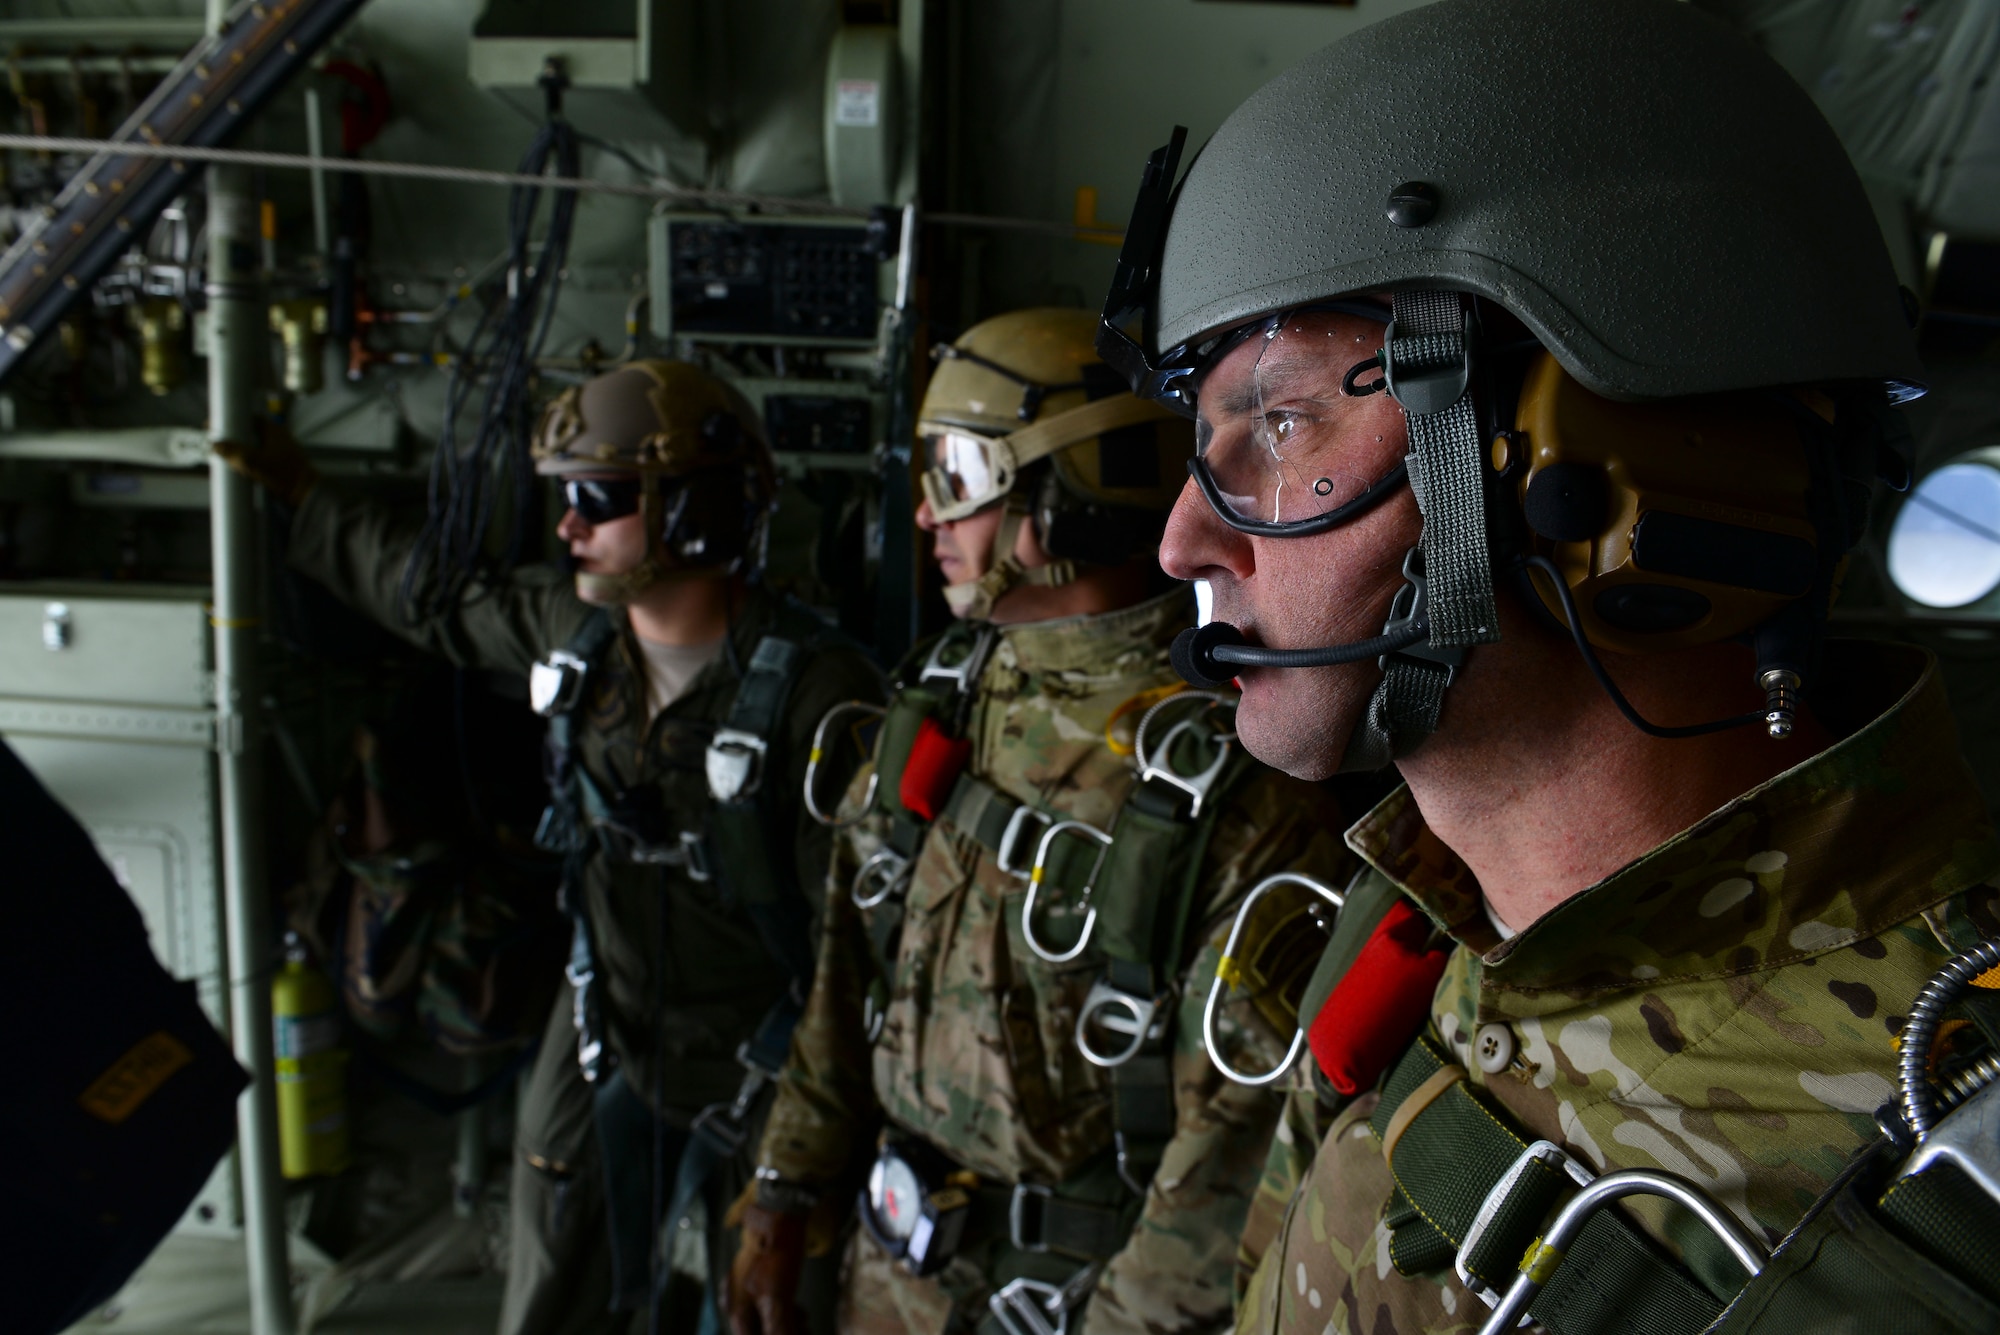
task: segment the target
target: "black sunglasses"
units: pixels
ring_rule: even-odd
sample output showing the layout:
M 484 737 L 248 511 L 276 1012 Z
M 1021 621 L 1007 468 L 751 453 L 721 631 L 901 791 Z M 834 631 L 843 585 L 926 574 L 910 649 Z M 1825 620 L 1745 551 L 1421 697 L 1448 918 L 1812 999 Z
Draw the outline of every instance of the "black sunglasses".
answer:
M 563 490 L 567 505 L 587 524 L 598 525 L 638 512 L 642 488 L 638 478 L 604 479 L 581 478 L 564 480 Z

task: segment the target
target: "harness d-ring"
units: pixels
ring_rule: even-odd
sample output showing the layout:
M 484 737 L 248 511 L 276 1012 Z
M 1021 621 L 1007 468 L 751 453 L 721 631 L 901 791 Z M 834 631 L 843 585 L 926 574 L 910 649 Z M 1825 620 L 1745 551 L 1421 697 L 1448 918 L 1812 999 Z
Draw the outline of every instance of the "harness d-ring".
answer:
M 1304 1025 L 1297 1027 L 1285 1057 L 1269 1071 L 1247 1075 L 1231 1065 L 1222 1054 L 1214 1032 L 1219 1000 L 1234 985 L 1231 977 L 1236 971 L 1235 953 L 1252 909 L 1266 894 L 1282 885 L 1290 884 L 1303 886 L 1331 905 L 1337 913 L 1344 906 L 1345 896 L 1314 878 L 1299 872 L 1285 871 L 1264 878 L 1245 897 L 1238 911 L 1227 939 L 1204 1007 L 1202 1027 L 1202 1038 L 1205 1051 L 1218 1071 L 1235 1083 L 1253 1087 L 1271 1084 L 1281 1078 L 1299 1057 L 1305 1042 Z
M 821 812 L 816 797 L 818 770 L 825 757 L 825 742 L 834 720 L 851 713 L 880 718 L 888 712 L 884 707 L 858 700 L 851 700 L 833 706 L 820 720 L 814 732 L 803 782 L 803 802 L 809 816 L 821 825 L 835 829 L 848 828 L 860 822 L 872 807 L 879 783 L 879 771 L 871 771 L 866 791 L 856 815 L 842 821 L 836 812 L 832 814 Z
M 1234 731 L 1206 733 L 1215 748 L 1214 758 L 1203 771 L 1192 775 L 1183 775 L 1172 766 L 1172 755 L 1175 744 L 1182 735 L 1201 730 L 1208 709 L 1234 706 L 1236 699 L 1234 693 L 1185 691 L 1176 693 L 1152 705 L 1142 717 L 1134 736 L 1134 752 L 1140 767 L 1140 783 L 1157 779 L 1189 795 L 1191 802 L 1188 814 L 1190 818 L 1199 816 L 1203 802 L 1229 760 L 1235 736 Z M 1192 701 L 1208 701 L 1207 709 L 1175 723 L 1157 745 L 1149 750 L 1146 740 L 1148 728 L 1164 710 Z
M 1041 959 L 1050 964 L 1066 963 L 1080 957 L 1091 937 L 1097 917 L 1097 910 L 1089 905 L 1096 878 L 1102 868 L 1113 837 L 1084 821 L 1066 820 L 1054 823 L 1045 831 L 1038 845 L 1029 880 L 1029 886 L 1022 912 L 1022 931 L 1029 948 Z M 1053 951 L 1040 942 L 1034 929 L 1034 919 L 1037 897 L 1044 883 L 1050 850 L 1058 838 L 1069 831 L 1095 840 L 1100 845 L 1097 857 L 1080 895 L 1079 905 L 1086 909 L 1086 916 L 1076 943 L 1066 951 Z
M 1564 1205 L 1545 1233 L 1528 1248 L 1513 1284 L 1480 1329 L 1480 1335 L 1505 1335 L 1527 1314 L 1529 1306 L 1556 1270 L 1592 1215 L 1612 1201 L 1631 1195 L 1662 1195 L 1684 1206 L 1713 1232 L 1752 1279 L 1761 1272 L 1769 1258 L 1764 1246 L 1731 1214 L 1702 1189 L 1677 1176 L 1651 1170 L 1624 1170 L 1601 1176 L 1584 1186 Z
M 883 903 L 907 885 L 910 874 L 910 860 L 889 848 L 882 848 L 862 863 L 850 885 L 850 897 L 855 907 L 862 910 L 870 910 Z
M 1164 1029 L 1164 1018 L 1159 1015 L 1165 997 L 1144 998 L 1130 994 L 1100 978 L 1093 986 L 1078 1016 L 1075 1032 L 1075 1041 L 1081 1054 L 1094 1065 L 1108 1069 L 1122 1065 L 1138 1054 L 1149 1040 L 1160 1037 Z M 1110 1033 L 1122 1036 L 1126 1041 L 1125 1046 L 1108 1053 L 1095 1048 L 1089 1036 L 1093 1023 Z

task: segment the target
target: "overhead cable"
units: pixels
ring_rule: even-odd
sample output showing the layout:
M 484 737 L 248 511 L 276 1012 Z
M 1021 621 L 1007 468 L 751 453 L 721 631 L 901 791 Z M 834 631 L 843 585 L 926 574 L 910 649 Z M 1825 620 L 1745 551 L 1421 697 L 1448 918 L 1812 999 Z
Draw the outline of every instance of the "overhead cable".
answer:
M 437 164 L 326 157 L 259 150 L 207 148 L 94 138 L 0 134 L 0 150 L 163 158 L 186 163 L 226 163 L 267 168 L 333 172 L 512 188 L 529 187 L 679 202 L 691 208 L 727 208 L 866 220 L 872 210 L 820 200 L 679 186 L 665 181 L 626 182 L 581 176 L 547 176 Z M 1029 232 L 1100 241 L 1123 235 L 1112 230 L 1024 218 L 955 212 L 921 213 L 921 221 L 942 225 Z

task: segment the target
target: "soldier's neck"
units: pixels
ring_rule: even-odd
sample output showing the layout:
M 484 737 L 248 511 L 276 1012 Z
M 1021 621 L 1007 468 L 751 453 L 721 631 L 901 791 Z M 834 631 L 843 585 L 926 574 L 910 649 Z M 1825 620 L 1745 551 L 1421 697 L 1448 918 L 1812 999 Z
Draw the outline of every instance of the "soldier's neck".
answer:
M 1514 931 L 1634 861 L 1719 808 L 1831 744 L 1831 736 L 1805 713 L 1791 739 L 1773 742 L 1759 723 L 1696 738 L 1664 739 L 1648 736 L 1628 723 L 1593 679 L 1570 642 L 1533 623 L 1503 598 L 1501 643 L 1477 648 L 1447 695 L 1439 733 L 1398 765 L 1429 828 L 1464 861 L 1477 879 L 1493 912 Z M 1607 669 L 1641 716 L 1656 724 L 1685 726 L 1761 708 L 1748 650 L 1731 644 L 1645 657 L 1605 655 Z
M 1151 558 L 1141 558 L 1116 567 L 1085 567 L 1071 583 L 1054 587 L 1020 585 L 1007 592 L 996 602 L 990 620 L 997 625 L 1011 625 L 1089 615 L 1100 615 L 1142 602 L 1164 587 L 1164 578 Z
M 728 634 L 731 610 L 743 607 L 745 594 L 741 577 L 720 578 L 701 577 L 664 580 L 645 589 L 626 606 L 632 631 L 641 640 L 664 645 L 701 645 L 715 642 Z

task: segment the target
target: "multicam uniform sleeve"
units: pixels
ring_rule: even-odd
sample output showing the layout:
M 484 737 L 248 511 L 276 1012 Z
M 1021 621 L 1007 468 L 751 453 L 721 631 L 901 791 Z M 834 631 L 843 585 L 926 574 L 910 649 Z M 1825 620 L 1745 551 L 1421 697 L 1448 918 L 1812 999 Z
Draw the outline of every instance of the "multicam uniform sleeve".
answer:
M 1280 870 L 1300 870 L 1336 885 L 1344 884 L 1352 858 L 1339 837 L 1346 824 L 1337 802 L 1324 790 L 1264 770 L 1220 814 L 1202 865 L 1195 913 L 1194 958 L 1181 979 L 1172 1061 L 1177 1128 L 1148 1192 L 1137 1226 L 1124 1249 L 1110 1261 L 1084 1313 L 1084 1335 L 1156 1335 L 1225 1329 L 1236 1295 L 1238 1246 L 1282 1104 L 1278 1092 L 1230 1082 L 1213 1067 L 1201 1043 L 1202 1012 L 1228 930 L 1244 896 L 1260 879 Z M 1245 1063 L 1275 1064 L 1288 1045 L 1246 1006 L 1240 1022 L 1247 1035 L 1261 1027 L 1264 1031 L 1239 1049 Z
M 787 1179 L 815 1186 L 834 1185 L 865 1148 L 881 1117 L 873 1088 L 871 1052 L 864 1019 L 864 1004 L 874 970 L 865 921 L 849 895 L 850 881 L 863 860 L 879 847 L 880 830 L 873 817 L 836 835 L 825 882 L 817 967 L 807 1006 L 794 1034 L 786 1067 L 780 1078 L 756 1161 Z M 845 798 L 849 811 L 860 802 L 873 767 L 863 766 Z
M 410 626 L 403 620 L 399 605 L 400 588 L 418 531 L 415 525 L 382 506 L 342 492 L 335 483 L 323 480 L 308 494 L 293 518 L 286 562 L 392 633 L 461 665 L 523 673 L 544 653 L 569 641 L 590 611 L 575 595 L 570 580 L 551 568 L 528 567 L 499 582 L 475 585 L 455 612 Z

